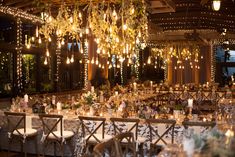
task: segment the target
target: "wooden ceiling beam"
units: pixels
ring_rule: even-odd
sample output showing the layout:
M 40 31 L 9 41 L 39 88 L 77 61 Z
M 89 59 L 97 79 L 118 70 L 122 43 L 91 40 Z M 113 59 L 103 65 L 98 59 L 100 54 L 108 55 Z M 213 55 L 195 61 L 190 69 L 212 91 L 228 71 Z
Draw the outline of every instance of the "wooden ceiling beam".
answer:
M 26 1 L 15 5 L 15 7 L 20 8 L 24 8 L 33 4 L 33 1 Z
M 5 2 L 5 5 L 10 6 L 15 4 L 18 3 L 22 2 L 22 0 L 7 0 L 9 1 Z

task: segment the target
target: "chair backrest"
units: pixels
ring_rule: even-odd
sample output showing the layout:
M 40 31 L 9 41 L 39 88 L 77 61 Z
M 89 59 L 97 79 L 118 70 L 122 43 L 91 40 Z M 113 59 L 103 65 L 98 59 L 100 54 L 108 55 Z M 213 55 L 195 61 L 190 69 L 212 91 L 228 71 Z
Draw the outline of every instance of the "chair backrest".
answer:
M 153 142 L 154 140 L 154 143 L 152 144 L 156 145 L 160 143 L 166 145 L 170 143 L 174 143 L 174 130 L 176 122 L 175 120 L 161 119 L 147 119 L 146 121 L 148 125 L 150 133 L 150 141 Z M 166 137 L 170 137 L 170 141 L 166 140 Z
M 107 141 L 96 144 L 93 150 L 93 153 L 94 157 L 102 157 L 106 156 L 113 157 L 123 157 L 119 154 L 121 153 L 117 151 L 120 149 L 117 149 L 117 146 L 114 140 L 114 138 L 112 138 Z
M 104 135 L 105 125 L 106 118 L 98 117 L 90 117 L 80 116 L 78 117 L 81 122 L 83 135 L 84 138 L 87 134 L 90 135 L 86 138 L 86 142 L 90 140 L 89 139 L 93 137 L 94 138 L 96 142 L 101 143 L 100 139 L 95 135 L 98 131 L 101 131 L 102 137 L 102 139 L 104 139 Z
M 134 135 L 136 140 L 137 140 L 138 132 L 138 125 L 140 121 L 139 119 L 131 118 L 110 118 L 111 123 L 112 122 L 114 129 L 114 134 L 116 135 L 127 132 L 132 132 Z
M 115 141 L 115 146 L 117 150 L 116 151 L 122 156 L 129 156 L 127 155 L 130 151 L 132 153 L 131 156 L 135 157 L 137 156 L 135 144 L 134 135 L 132 132 L 127 132 L 119 134 L 114 137 Z M 121 149 L 124 148 L 126 149 Z
M 54 137 L 54 138 L 58 140 L 62 140 L 63 136 L 63 125 L 62 123 L 63 119 L 63 115 L 54 115 L 44 114 L 40 114 L 39 117 L 42 123 L 43 128 L 43 132 L 44 140 L 47 140 L 49 136 L 49 135 Z M 56 130 L 60 132 L 60 136 L 59 137 L 57 133 L 57 135 L 53 132 Z M 58 128 L 59 125 L 59 130 L 57 130 Z
M 17 134 L 23 137 L 24 137 L 24 135 L 26 131 L 26 114 L 24 113 L 8 112 L 4 112 L 5 116 L 6 114 L 7 119 L 8 133 L 10 137 L 13 133 L 13 132 L 17 132 Z M 23 133 L 18 130 L 23 128 L 24 130 L 24 134 L 21 134 Z
M 189 129 L 190 128 L 194 129 L 195 134 L 196 133 L 200 133 L 199 134 L 209 129 L 212 129 L 216 124 L 216 122 L 212 121 L 211 122 L 195 121 L 183 121 L 182 123 L 185 129 Z

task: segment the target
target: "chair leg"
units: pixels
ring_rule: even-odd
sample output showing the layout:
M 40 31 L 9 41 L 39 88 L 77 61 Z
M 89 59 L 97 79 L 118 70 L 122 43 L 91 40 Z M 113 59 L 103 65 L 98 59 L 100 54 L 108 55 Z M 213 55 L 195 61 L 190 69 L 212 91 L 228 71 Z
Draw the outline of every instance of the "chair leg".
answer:
M 37 141 L 37 137 L 36 135 L 34 142 L 35 140 L 35 152 L 37 155 L 39 157 L 38 148 L 37 143 L 38 139 Z
M 61 157 L 64 157 L 64 147 L 63 143 L 60 144 L 61 150 Z
M 54 146 L 54 157 L 56 157 L 56 142 L 53 142 Z

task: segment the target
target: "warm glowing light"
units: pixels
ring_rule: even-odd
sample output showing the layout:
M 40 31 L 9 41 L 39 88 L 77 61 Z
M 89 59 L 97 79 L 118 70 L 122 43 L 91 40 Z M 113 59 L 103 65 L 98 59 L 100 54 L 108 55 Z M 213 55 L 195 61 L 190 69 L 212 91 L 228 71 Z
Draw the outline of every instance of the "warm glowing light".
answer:
M 41 38 L 39 37 L 38 43 L 41 44 L 42 42 Z
M 213 10 L 215 11 L 219 11 L 220 9 L 221 4 L 221 0 L 213 0 L 212 5 Z
M 31 39 L 34 43 L 35 39 L 33 36 Z
M 74 61 L 74 55 L 72 55 L 70 61 L 72 64 Z
M 123 30 L 127 30 L 127 25 L 125 23 L 123 26 Z
M 92 58 L 91 63 L 92 64 L 94 64 L 94 58 Z
M 70 60 L 69 57 L 67 57 L 66 64 L 70 64 Z
M 39 35 L 38 26 L 36 26 L 36 36 L 38 39 Z
M 95 64 L 98 65 L 99 64 L 98 59 L 97 57 L 96 60 Z
M 147 62 L 147 64 L 151 64 L 151 57 L 149 55 Z
M 87 33 L 85 34 L 89 34 L 89 28 L 86 28 L 85 32 Z
M 61 45 L 64 45 L 65 43 L 63 39 L 61 42 Z
M 49 43 L 50 42 L 52 41 L 50 36 L 48 39 Z
M 49 57 L 50 56 L 49 51 L 50 50 L 46 49 L 46 56 Z
M 47 58 L 45 58 L 44 63 L 44 65 L 47 65 L 48 63 Z

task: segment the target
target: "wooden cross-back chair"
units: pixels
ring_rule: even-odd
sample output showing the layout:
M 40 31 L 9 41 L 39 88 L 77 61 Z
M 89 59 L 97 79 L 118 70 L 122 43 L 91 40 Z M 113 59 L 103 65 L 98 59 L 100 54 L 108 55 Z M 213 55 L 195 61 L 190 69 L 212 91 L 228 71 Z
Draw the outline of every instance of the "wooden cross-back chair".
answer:
M 61 154 L 62 157 L 64 156 L 64 144 L 68 141 L 70 146 L 69 147 L 72 154 L 73 152 L 71 140 L 74 135 L 75 134 L 71 131 L 64 131 L 63 126 L 63 116 L 61 115 L 56 115 L 42 114 L 38 116 L 40 117 L 43 127 L 43 134 L 42 138 L 43 146 L 43 156 L 45 156 L 46 148 L 48 144 L 53 143 L 54 145 L 54 156 L 56 156 L 56 144 L 58 144 L 60 148 Z
M 107 141 L 96 144 L 93 150 L 93 153 L 94 157 L 103 157 L 107 155 L 110 157 L 122 157 L 122 155 L 120 153 L 118 148 L 117 147 L 117 143 L 116 145 L 115 140 L 116 139 L 112 138 Z
M 112 138 L 112 136 L 104 134 L 105 128 L 105 124 L 106 118 L 98 117 L 90 117 L 80 116 L 78 117 L 81 123 L 82 131 L 82 135 L 86 142 L 84 150 L 87 152 L 90 145 L 95 145 L 102 142 Z
M 148 125 L 150 133 L 150 155 L 151 155 L 153 151 L 159 151 L 159 149 L 161 150 L 163 145 L 171 144 L 174 143 L 174 130 L 176 122 L 175 120 L 161 119 L 146 119 L 146 121 Z M 170 138 L 171 139 L 167 139 L 166 136 L 169 136 Z M 161 133 L 160 130 L 162 131 Z M 159 128 L 161 127 L 161 129 Z
M 183 121 L 182 124 L 183 125 L 185 129 L 193 128 L 195 130 L 193 131 L 197 133 L 201 134 L 200 133 L 209 129 L 212 129 L 216 124 L 216 122 L 212 121 L 205 121 L 207 122 L 199 121 Z
M 129 154 L 130 152 L 132 157 L 136 157 L 137 156 L 135 144 L 134 134 L 131 132 L 127 132 L 119 134 L 114 137 L 115 141 L 115 145 L 117 150 L 115 151 L 120 152 L 118 153 L 122 155 L 120 156 L 128 156 L 128 152 Z
M 27 156 L 27 152 L 25 147 L 27 143 L 28 140 L 33 139 L 34 139 L 35 145 L 35 151 L 38 156 L 37 141 L 37 131 L 36 129 L 28 128 L 26 126 L 26 114 L 24 113 L 6 112 L 3 113 L 5 114 L 7 119 L 8 133 L 8 141 L 9 139 L 8 148 L 8 153 L 9 153 L 11 145 L 11 144 L 15 138 L 21 142 L 21 152 L 23 152 L 23 147 L 24 149 L 24 155 Z
M 134 135 L 136 141 L 138 137 L 138 127 L 140 120 L 135 118 L 110 118 L 111 123 L 112 122 L 114 129 L 114 134 L 116 135 L 126 132 L 132 132 Z

